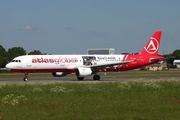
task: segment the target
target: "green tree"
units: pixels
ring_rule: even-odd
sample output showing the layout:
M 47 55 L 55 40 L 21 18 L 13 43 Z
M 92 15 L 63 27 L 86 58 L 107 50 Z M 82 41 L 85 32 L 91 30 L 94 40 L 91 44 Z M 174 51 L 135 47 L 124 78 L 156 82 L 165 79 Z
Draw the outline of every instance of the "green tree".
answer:
M 41 51 L 37 50 L 33 50 L 35 51 L 32 51 L 28 54 L 31 55 L 42 55 Z
M 162 55 L 164 56 L 165 60 L 167 63 L 168 68 L 176 68 L 176 65 L 173 65 L 173 63 L 175 59 L 180 59 L 180 50 L 176 50 L 171 54 Z
M 179 50 L 175 50 L 172 54 L 172 56 L 176 58 L 176 59 L 180 59 L 180 48 Z
M 0 46 L 0 67 L 5 67 L 6 63 L 7 63 L 8 55 L 5 49 L 1 44 Z
M 14 58 L 18 56 L 25 55 L 26 54 L 26 50 L 23 49 L 25 48 L 19 47 L 15 47 L 8 49 L 8 57 L 9 55 L 8 60 L 10 61 Z

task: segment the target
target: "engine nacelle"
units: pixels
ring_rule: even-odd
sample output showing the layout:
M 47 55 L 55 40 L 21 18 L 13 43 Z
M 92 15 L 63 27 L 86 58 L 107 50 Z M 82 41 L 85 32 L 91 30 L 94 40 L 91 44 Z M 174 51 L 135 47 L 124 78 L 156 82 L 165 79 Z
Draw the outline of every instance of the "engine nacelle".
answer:
M 52 72 L 52 75 L 55 77 L 62 77 L 67 75 L 69 73 L 63 72 Z
M 75 70 L 76 76 L 81 77 L 83 77 L 88 76 L 92 74 L 92 72 L 91 68 L 85 68 L 81 67 L 83 68 L 76 68 Z

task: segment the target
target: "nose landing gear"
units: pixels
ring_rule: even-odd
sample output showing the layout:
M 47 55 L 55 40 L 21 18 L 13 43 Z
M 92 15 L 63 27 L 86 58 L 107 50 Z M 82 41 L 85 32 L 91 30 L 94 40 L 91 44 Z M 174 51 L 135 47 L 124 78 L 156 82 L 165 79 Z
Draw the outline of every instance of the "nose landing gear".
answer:
M 28 73 L 27 72 L 23 73 L 25 74 L 25 76 L 23 80 L 26 82 L 28 79 Z

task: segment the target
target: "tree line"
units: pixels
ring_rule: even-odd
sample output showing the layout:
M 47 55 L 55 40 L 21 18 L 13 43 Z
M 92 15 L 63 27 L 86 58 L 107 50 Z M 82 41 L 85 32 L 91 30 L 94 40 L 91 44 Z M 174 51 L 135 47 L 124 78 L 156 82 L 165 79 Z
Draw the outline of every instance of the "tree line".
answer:
M 9 62 L 14 58 L 18 56 L 25 55 L 27 54 L 26 50 L 22 47 L 14 47 L 10 48 L 6 51 L 4 47 L 1 44 L 0 46 L 0 68 L 5 67 L 5 65 Z M 167 66 L 168 68 L 172 68 L 177 67 L 173 65 L 173 61 L 176 59 L 180 59 L 180 49 L 176 50 L 173 53 L 169 54 L 161 55 L 164 56 L 166 63 L 167 61 Z M 30 52 L 29 51 L 28 55 L 42 55 L 47 53 L 43 53 L 39 50 L 34 50 Z
M 14 47 L 10 48 L 6 51 L 4 47 L 1 45 L 0 46 L 0 68 L 5 67 L 5 65 L 9 62 L 14 58 L 18 56 L 25 55 L 27 54 L 27 53 L 25 49 L 21 47 Z M 28 52 L 28 55 L 42 55 L 43 53 L 42 52 L 38 50 L 33 50 L 35 51 L 31 51 L 29 54 Z M 44 54 L 46 54 L 45 52 Z

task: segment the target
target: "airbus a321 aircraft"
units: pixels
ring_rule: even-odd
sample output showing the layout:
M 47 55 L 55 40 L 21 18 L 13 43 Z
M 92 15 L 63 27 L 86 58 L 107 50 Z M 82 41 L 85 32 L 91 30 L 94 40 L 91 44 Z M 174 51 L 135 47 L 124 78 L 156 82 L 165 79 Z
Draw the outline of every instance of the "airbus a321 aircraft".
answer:
M 96 80 L 100 80 L 100 76 L 96 73 L 107 71 L 105 72 L 123 71 L 135 69 L 144 67 L 164 60 L 163 56 L 158 56 L 158 53 L 160 42 L 162 32 L 160 31 L 156 31 L 148 41 L 140 53 L 135 54 L 131 54 L 109 55 L 25 55 L 14 58 L 11 62 L 6 65 L 6 69 L 13 72 L 21 72 L 25 74 L 24 81 L 28 81 L 28 73 L 46 72 L 50 72 L 55 77 L 61 77 L 73 73 L 76 75 L 78 80 L 82 80 L 87 76 L 94 74 L 93 79 Z

